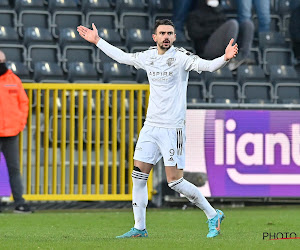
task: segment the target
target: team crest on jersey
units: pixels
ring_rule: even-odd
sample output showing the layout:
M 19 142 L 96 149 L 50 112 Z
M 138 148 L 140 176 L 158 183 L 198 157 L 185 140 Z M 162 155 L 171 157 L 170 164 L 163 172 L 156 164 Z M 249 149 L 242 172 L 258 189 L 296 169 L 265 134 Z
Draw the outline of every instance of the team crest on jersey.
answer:
M 167 61 L 167 65 L 170 66 L 175 62 L 175 58 L 169 58 Z

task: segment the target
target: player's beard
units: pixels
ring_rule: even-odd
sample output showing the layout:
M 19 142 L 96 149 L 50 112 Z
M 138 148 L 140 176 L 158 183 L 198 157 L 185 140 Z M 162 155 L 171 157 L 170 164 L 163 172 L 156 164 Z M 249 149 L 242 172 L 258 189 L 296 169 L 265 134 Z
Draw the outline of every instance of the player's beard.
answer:
M 159 43 L 158 46 L 159 46 L 161 50 L 165 50 L 166 51 L 172 46 L 171 42 L 167 39 L 163 41 L 160 45 Z M 167 41 L 168 41 L 168 45 L 164 45 L 164 42 Z

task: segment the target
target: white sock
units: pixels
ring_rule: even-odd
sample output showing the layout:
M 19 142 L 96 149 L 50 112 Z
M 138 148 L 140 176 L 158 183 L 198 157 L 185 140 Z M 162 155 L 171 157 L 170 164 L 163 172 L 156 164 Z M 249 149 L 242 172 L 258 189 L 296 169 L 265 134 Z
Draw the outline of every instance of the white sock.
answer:
M 133 170 L 132 175 L 133 186 L 132 195 L 132 202 L 134 217 L 135 223 L 134 228 L 141 230 L 144 230 L 146 227 L 146 209 L 148 202 L 147 180 L 149 175 L 150 174 L 148 174 Z
M 183 177 L 178 180 L 174 181 L 173 181 L 169 183 L 168 184 L 169 187 L 177 192 L 178 192 L 186 197 L 189 201 L 193 203 L 198 207 L 203 210 L 206 215 L 208 219 L 210 219 L 216 216 L 216 214 L 217 214 L 215 210 L 206 199 L 199 190 L 196 186 L 186 180 Z

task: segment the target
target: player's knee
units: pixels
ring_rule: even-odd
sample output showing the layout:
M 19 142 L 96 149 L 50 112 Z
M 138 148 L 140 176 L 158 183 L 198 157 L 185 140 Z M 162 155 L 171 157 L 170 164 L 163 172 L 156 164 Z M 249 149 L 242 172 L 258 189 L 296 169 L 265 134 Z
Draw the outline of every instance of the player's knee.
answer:
M 134 166 L 133 170 L 138 172 L 142 172 L 139 167 Z
M 172 189 L 176 191 L 178 191 L 176 189 L 178 188 L 176 188 L 178 184 L 182 182 L 184 180 L 182 176 L 181 178 L 172 180 L 173 181 L 168 181 L 168 186 Z

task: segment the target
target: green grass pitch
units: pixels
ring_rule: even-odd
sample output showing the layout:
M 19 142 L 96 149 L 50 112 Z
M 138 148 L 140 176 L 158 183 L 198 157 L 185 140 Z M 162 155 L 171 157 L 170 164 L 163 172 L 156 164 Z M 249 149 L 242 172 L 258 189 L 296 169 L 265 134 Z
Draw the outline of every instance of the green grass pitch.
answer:
M 131 228 L 133 224 L 133 218 L 132 211 L 128 209 L 118 210 L 109 209 L 97 210 L 87 210 L 39 211 L 29 215 L 13 214 L 8 212 L 0 214 L 0 249 L 136 249 L 243 249 L 300 249 L 300 239 L 286 240 L 263 240 L 263 232 L 277 233 L 282 232 L 295 232 L 300 238 L 300 206 L 269 207 L 222 208 L 226 216 L 221 228 L 222 234 L 213 239 L 207 239 L 206 235 L 208 231 L 204 213 L 197 208 L 190 208 L 186 210 L 176 209 L 148 209 L 147 216 L 147 229 L 149 234 L 149 238 L 115 239 L 116 235 L 122 234 Z

